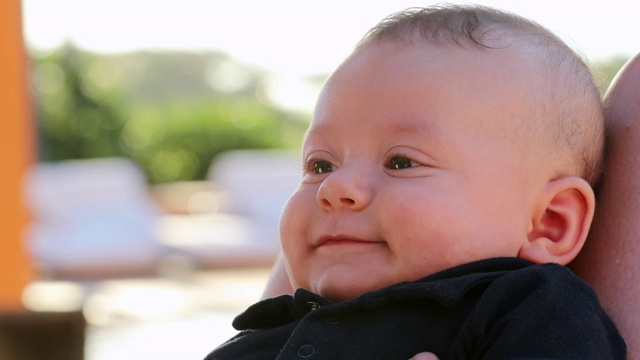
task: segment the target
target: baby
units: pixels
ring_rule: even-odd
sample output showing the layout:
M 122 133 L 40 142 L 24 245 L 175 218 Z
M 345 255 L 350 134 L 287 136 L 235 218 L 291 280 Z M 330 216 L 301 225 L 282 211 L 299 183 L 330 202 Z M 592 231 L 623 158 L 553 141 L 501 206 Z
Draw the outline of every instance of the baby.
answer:
M 405 359 L 427 350 L 442 359 L 497 359 L 534 358 L 625 359 L 625 345 L 612 322 L 601 308 L 592 289 L 564 267 L 580 252 L 589 229 L 595 205 L 593 188 L 601 173 L 604 142 L 602 103 L 587 66 L 569 47 L 545 28 L 516 15 L 480 6 L 443 5 L 393 14 L 371 29 L 325 84 L 303 145 L 304 174 L 300 185 L 286 205 L 281 218 L 280 229 L 285 265 L 296 294 L 264 300 L 237 317 L 233 325 L 242 332 L 212 352 L 206 359 Z

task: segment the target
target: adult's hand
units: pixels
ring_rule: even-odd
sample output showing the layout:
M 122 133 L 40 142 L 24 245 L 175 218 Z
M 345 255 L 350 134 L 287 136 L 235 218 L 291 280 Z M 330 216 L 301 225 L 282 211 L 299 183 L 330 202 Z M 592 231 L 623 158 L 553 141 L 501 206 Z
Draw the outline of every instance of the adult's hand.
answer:
M 278 257 L 271 272 L 266 286 L 264 290 L 263 289 L 262 299 L 269 298 L 284 294 L 293 294 L 294 289 L 293 289 L 287 274 L 285 267 L 283 258 L 281 253 Z
M 421 353 L 416 355 L 410 359 L 408 360 L 439 360 L 439 359 L 435 354 L 424 352 L 426 353 Z

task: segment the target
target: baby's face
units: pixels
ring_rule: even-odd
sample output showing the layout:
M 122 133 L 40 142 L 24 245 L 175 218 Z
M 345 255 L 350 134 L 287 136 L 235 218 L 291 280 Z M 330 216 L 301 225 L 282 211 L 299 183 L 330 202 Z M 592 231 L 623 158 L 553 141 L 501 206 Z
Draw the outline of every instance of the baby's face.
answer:
M 530 223 L 529 215 L 533 202 L 530 189 L 538 185 L 524 175 L 530 172 L 521 147 L 513 138 L 514 124 L 529 105 L 518 89 L 527 73 L 518 68 L 520 59 L 509 50 L 479 50 L 454 47 L 399 46 L 391 43 L 370 45 L 351 57 L 330 79 L 320 97 L 303 149 L 305 168 L 302 182 L 285 207 L 281 220 L 281 238 L 287 266 L 294 286 L 309 289 L 338 302 L 401 281 L 415 280 L 446 268 L 475 260 L 501 256 L 516 257 L 527 239 Z

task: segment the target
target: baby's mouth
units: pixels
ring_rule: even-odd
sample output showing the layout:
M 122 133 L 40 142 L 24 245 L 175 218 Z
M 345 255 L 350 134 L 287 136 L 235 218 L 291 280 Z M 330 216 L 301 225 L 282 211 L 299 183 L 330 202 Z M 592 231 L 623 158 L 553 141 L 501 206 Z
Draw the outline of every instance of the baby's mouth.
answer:
M 379 243 L 382 241 L 372 241 L 352 236 L 338 235 L 340 236 L 325 236 L 321 237 L 317 243 L 317 247 L 324 246 L 352 245 L 369 245 Z

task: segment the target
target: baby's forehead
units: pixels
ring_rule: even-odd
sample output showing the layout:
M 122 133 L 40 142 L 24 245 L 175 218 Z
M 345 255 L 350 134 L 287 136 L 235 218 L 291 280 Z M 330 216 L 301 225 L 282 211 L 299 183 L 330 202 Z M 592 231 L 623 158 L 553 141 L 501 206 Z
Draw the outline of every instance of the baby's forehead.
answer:
M 343 75 L 341 70 L 347 67 L 359 67 L 363 58 L 376 59 L 380 62 L 385 59 L 395 59 L 400 62 L 411 63 L 421 62 L 423 67 L 412 67 L 413 71 L 418 72 L 433 65 L 434 57 L 446 62 L 449 67 L 456 67 L 461 61 L 465 61 L 465 67 L 470 68 L 476 72 L 468 72 L 469 75 L 481 75 L 506 73 L 515 69 L 524 74 L 530 74 L 534 72 L 540 72 L 536 76 L 528 78 L 530 81 L 545 76 L 545 70 L 543 63 L 550 61 L 561 61 L 561 59 L 552 59 L 545 53 L 540 51 L 537 47 L 530 44 L 520 44 L 507 39 L 498 39 L 500 46 L 492 47 L 484 47 L 476 44 L 456 43 L 436 43 L 423 39 L 407 42 L 386 39 L 364 43 L 355 49 L 334 72 L 329 79 Z M 408 57 L 402 56 L 402 52 L 412 51 L 413 55 Z M 490 59 L 489 63 L 474 60 Z M 488 72 L 495 69 L 499 69 L 499 72 Z
M 376 100 L 388 101 L 397 98 L 404 98 L 407 106 L 417 102 L 446 101 L 448 96 L 460 100 L 458 107 L 476 106 L 486 110 L 497 102 L 497 109 L 506 109 L 516 104 L 528 111 L 530 107 L 543 107 L 549 96 L 547 91 L 541 88 L 541 84 L 548 82 L 542 68 L 522 49 L 515 47 L 497 49 L 467 48 L 454 45 L 442 45 L 424 43 L 416 44 L 406 44 L 389 41 L 381 41 L 361 47 L 349 56 L 337 70 L 330 76 L 323 89 L 316 108 L 321 112 L 337 97 L 350 98 L 354 96 L 360 96 L 376 87 L 387 87 L 381 99 L 372 99 L 372 106 L 378 105 Z M 344 90 L 356 82 L 366 82 L 368 87 Z M 405 93 L 420 91 L 423 97 L 410 97 Z M 466 98 L 459 99 L 459 93 L 464 93 Z M 404 109 L 396 109 L 400 112 Z

